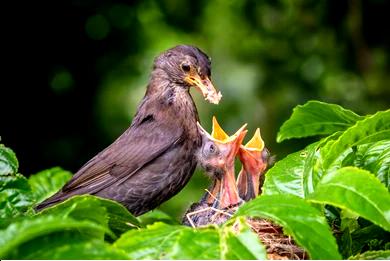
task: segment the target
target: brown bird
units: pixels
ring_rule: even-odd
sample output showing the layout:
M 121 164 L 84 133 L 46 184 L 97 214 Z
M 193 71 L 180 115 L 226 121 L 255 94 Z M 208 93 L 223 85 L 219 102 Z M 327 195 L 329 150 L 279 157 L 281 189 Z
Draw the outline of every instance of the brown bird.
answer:
M 234 163 L 235 157 L 238 152 L 241 143 L 245 136 L 247 131 L 245 130 L 246 124 L 239 129 L 234 135 L 228 136 L 219 125 L 215 117 L 213 117 L 213 129 L 211 135 L 198 124 L 199 130 L 202 136 L 202 146 L 198 151 L 197 156 L 198 162 L 203 169 L 213 178 L 213 183 L 210 189 L 202 198 L 199 202 L 192 205 L 183 218 L 183 224 L 187 225 L 198 226 L 205 225 L 210 223 L 219 224 L 224 222 L 229 218 L 230 208 L 238 206 L 242 201 L 239 196 L 236 184 L 234 169 Z
M 180 45 L 166 51 L 161 54 L 155 59 L 151 76 L 145 95 L 139 106 L 131 125 L 119 138 L 85 164 L 60 191 L 37 206 L 37 210 L 47 207 L 64 200 L 74 195 L 85 194 L 91 194 L 121 202 L 133 215 L 140 215 L 156 207 L 176 194 L 186 185 L 193 173 L 196 166 L 195 154 L 202 141 L 197 128 L 198 116 L 197 110 L 189 91 L 192 86 L 198 88 L 208 102 L 218 104 L 222 94 L 216 91 L 210 80 L 211 70 L 211 65 L 209 57 L 199 49 L 192 46 Z
M 245 146 L 241 145 L 238 154 L 240 160 L 242 164 L 242 168 L 238 176 L 237 181 L 237 185 L 240 197 L 245 201 L 255 198 L 259 194 L 259 190 L 262 184 L 260 184 L 264 172 L 268 166 L 269 154 L 268 150 L 264 147 L 264 142 L 261 137 L 259 128 L 257 128 L 255 133 L 252 138 Z

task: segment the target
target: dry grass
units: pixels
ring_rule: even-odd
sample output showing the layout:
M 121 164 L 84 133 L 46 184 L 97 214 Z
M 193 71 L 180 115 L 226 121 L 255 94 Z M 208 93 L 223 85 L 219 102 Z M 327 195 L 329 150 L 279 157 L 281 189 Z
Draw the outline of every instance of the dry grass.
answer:
M 303 249 L 296 245 L 292 238 L 283 234 L 282 228 L 265 219 L 253 218 L 248 218 L 247 221 L 249 225 L 252 229 L 258 236 L 262 243 L 266 246 L 268 259 L 275 260 L 282 260 L 286 259 L 295 260 L 301 260 L 309 258 L 307 254 Z

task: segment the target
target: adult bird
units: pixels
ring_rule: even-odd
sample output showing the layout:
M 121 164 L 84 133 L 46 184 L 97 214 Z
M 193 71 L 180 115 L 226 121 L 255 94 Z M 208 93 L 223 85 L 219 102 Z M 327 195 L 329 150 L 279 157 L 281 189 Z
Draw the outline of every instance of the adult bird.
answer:
M 156 207 L 176 194 L 186 185 L 193 173 L 196 166 L 195 152 L 201 144 L 201 137 L 197 129 L 198 115 L 196 107 L 189 91 L 192 86 L 200 90 L 206 100 L 217 105 L 222 95 L 217 92 L 210 80 L 211 70 L 210 58 L 198 48 L 186 45 L 179 45 L 162 53 L 155 59 L 149 83 L 144 97 L 139 105 L 135 116 L 129 128 L 109 146 L 85 164 L 60 191 L 37 206 L 37 210 L 47 207 L 62 201 L 74 195 L 85 194 L 90 194 L 114 200 L 124 205 L 133 215 L 140 215 Z

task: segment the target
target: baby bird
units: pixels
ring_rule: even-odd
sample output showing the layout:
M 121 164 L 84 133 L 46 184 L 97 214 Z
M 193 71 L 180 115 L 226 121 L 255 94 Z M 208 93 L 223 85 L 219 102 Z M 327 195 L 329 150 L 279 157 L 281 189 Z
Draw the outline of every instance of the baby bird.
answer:
M 269 152 L 265 147 L 264 142 L 261 137 L 259 128 L 257 128 L 255 133 L 251 140 L 244 146 L 242 145 L 240 146 L 238 154 L 240 160 L 242 164 L 242 168 L 238 176 L 237 181 L 237 185 L 240 197 L 245 201 L 249 201 L 259 195 L 259 192 L 264 175 L 263 175 L 265 171 L 268 166 L 269 158 Z
M 198 129 L 202 139 L 202 145 L 196 154 L 199 165 L 213 178 L 213 184 L 209 190 L 202 198 L 199 202 L 192 205 L 184 217 L 183 223 L 187 225 L 198 226 L 205 225 L 210 223 L 219 224 L 225 222 L 229 217 L 229 209 L 238 206 L 242 201 L 239 196 L 238 190 L 236 184 L 234 169 L 234 161 L 243 140 L 247 132 L 245 129 L 246 124 L 239 129 L 234 135 L 230 136 L 225 133 L 218 123 L 215 117 L 213 117 L 213 129 L 211 135 L 198 123 Z

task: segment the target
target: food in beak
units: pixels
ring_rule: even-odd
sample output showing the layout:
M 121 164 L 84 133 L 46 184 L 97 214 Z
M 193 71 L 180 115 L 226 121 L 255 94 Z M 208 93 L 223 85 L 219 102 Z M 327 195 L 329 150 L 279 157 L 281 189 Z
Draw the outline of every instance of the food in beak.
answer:
M 216 104 L 218 104 L 222 96 L 221 92 L 217 91 L 211 81 L 208 77 L 203 77 L 203 79 L 197 74 L 195 75 L 186 77 L 186 82 L 193 86 L 194 86 L 201 92 L 205 99 L 211 103 Z

